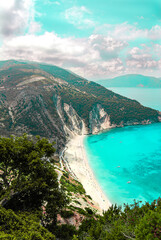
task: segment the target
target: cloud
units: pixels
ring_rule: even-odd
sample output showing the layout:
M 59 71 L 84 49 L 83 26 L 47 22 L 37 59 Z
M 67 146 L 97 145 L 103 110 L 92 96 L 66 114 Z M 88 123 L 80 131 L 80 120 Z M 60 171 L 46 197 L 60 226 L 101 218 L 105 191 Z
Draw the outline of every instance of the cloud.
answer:
M 129 41 L 137 39 L 143 39 L 156 40 L 160 40 L 161 36 L 161 26 L 157 25 L 154 26 L 150 29 L 139 29 L 138 26 L 134 25 L 131 25 L 126 22 L 125 22 L 121 24 L 111 25 L 113 24 L 105 24 L 96 28 L 96 32 L 99 34 L 103 34 L 116 39 Z
M 157 58 L 161 59 L 161 44 L 154 44 L 153 47 L 153 53 L 156 57 Z
M 128 45 L 129 44 L 125 41 L 123 41 L 117 40 L 107 36 L 104 36 L 96 34 L 90 36 L 90 42 L 93 48 L 99 52 L 101 58 L 105 60 L 116 58 L 119 56 L 120 51 L 127 47 Z
M 8 1 L 2 1 L 0 3 L 0 34 L 1 38 L 10 38 L 14 36 L 24 34 L 26 29 L 31 27 L 31 32 L 35 31 L 39 29 L 40 29 L 40 24 L 36 23 L 34 20 L 34 0 L 12 0 Z
M 80 29 L 85 28 L 90 28 L 95 26 L 95 22 L 91 19 L 91 12 L 85 7 L 83 6 L 79 7 L 75 6 L 71 8 L 70 8 L 65 11 L 65 18 L 69 23 L 74 25 L 76 27 Z
M 161 26 L 157 25 L 156 25 L 152 27 L 148 33 L 148 38 L 152 40 L 160 40 L 161 38 Z
M 126 41 L 119 40 L 106 36 L 94 34 L 87 38 L 78 39 L 71 37 L 62 38 L 53 32 L 46 32 L 41 35 L 27 34 L 24 36 L 15 36 L 15 37 L 6 39 L 0 49 L 0 60 L 9 59 L 19 59 L 44 62 L 66 68 L 80 75 L 89 79 L 100 79 L 107 78 L 123 74 L 131 73 L 152 74 L 154 69 L 159 74 L 161 67 L 161 45 L 157 44 L 150 46 L 143 44 L 139 47 L 129 47 Z M 123 61 L 120 52 L 128 49 L 125 61 Z
M 99 79 L 108 78 L 112 76 L 120 75 L 124 73 L 124 66 L 120 58 L 117 59 L 113 59 L 108 61 L 96 61 L 98 62 L 89 61 L 88 64 L 85 64 L 84 67 L 75 66 L 71 66 L 70 69 L 72 71 L 83 77 L 90 79 Z
M 9 59 L 13 58 L 18 59 L 24 59 L 28 60 L 44 62 L 57 65 L 73 70 L 78 74 L 86 74 L 86 77 L 91 78 L 95 76 L 101 76 L 101 74 L 108 75 L 110 71 L 112 73 L 122 71 L 123 64 L 120 58 L 119 60 L 118 54 L 121 49 L 127 45 L 119 41 L 114 40 L 102 37 L 97 35 L 93 35 L 88 38 L 81 39 L 69 38 L 62 38 L 57 35 L 58 34 L 46 32 L 45 34 L 37 36 L 33 34 L 28 34 L 24 36 L 18 36 L 11 39 L 6 40 L 0 49 L 0 59 Z M 102 52 L 106 50 L 105 54 L 104 56 Z M 102 41 L 105 43 L 102 45 Z
M 41 30 L 41 24 L 37 22 L 33 21 L 31 21 L 29 27 L 28 32 L 32 34 L 38 32 L 42 31 Z
M 60 62 L 64 61 L 69 58 L 70 59 L 71 57 L 75 58 L 77 57 L 84 52 L 84 48 L 83 44 L 77 43 L 79 42 L 75 39 L 69 38 L 61 38 L 56 35 L 58 34 L 52 33 L 47 32 L 42 35 L 37 36 L 33 34 L 28 34 L 24 36 L 18 36 L 11 39 L 6 40 L 2 46 L 1 49 L 1 59 L 3 53 L 3 57 L 11 58 L 15 56 L 17 58 L 23 58 L 21 57 L 28 59 L 32 57 L 34 60 L 40 60 L 44 58 L 45 57 L 49 57 L 49 61 L 47 62 L 50 62 L 50 58 L 54 56 L 55 59 L 59 59 L 56 61 Z M 32 56 L 31 55 L 29 56 L 30 51 L 32 52 Z
M 128 55 L 126 63 L 128 67 L 134 68 L 146 69 L 150 70 L 151 69 L 159 69 L 160 67 L 160 61 L 154 58 L 152 54 L 152 50 L 151 48 L 146 46 L 147 45 L 143 45 L 143 48 L 141 48 L 135 47 L 130 50 Z
M 14 0 L 10 0 L 9 2 L 7 1 L 1 1 L 0 3 L 1 11 L 2 9 L 5 10 L 12 8 L 14 4 Z
M 56 1 L 52 0 L 54 1 L 50 0 L 44 0 L 45 4 L 51 4 L 49 5 L 53 4 L 56 5 L 60 5 L 62 4 L 58 1 Z
M 142 73 L 158 72 L 160 75 L 161 63 L 161 44 L 155 44 L 152 42 L 161 38 L 161 27 L 157 25 L 154 26 L 150 29 L 139 29 L 137 25 L 133 26 L 126 23 L 115 25 L 105 25 L 102 27 L 95 29 L 94 33 L 88 37 L 81 38 L 67 37 L 62 37 L 53 32 L 46 32 L 40 35 L 41 25 L 37 22 L 35 22 L 34 0 L 10 0 L 8 4 L 4 1 L 0 3 L 0 36 L 2 40 L 2 44 L 0 47 L 0 60 L 9 59 L 18 59 L 29 60 L 54 64 L 68 69 L 87 78 L 92 79 L 105 78 L 127 73 L 138 72 Z M 65 10 L 65 19 L 70 23 L 81 29 L 86 28 L 95 28 L 96 23 L 92 20 L 92 14 L 85 6 L 77 7 L 76 6 Z M 133 41 L 141 38 L 151 40 L 146 44 L 139 45 Z M 56 4 L 54 0 L 52 4 Z M 133 46 L 131 48 L 131 41 Z

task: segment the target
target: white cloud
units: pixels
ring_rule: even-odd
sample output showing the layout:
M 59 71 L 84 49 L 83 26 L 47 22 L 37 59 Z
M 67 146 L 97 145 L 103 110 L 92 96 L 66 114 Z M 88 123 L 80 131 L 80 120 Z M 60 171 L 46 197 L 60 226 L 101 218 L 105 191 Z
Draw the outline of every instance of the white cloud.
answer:
M 35 22 L 34 0 L 10 0 L 8 4 L 0 2 L 0 36 L 3 41 L 0 47 L 0 60 L 15 58 L 13 59 L 23 59 L 49 63 L 70 69 L 76 73 L 90 79 L 103 78 L 134 72 L 147 73 L 154 70 L 159 72 L 161 68 L 161 44 L 152 44 L 149 47 L 143 44 L 139 47 L 134 47 L 130 48 L 129 42 L 138 38 L 147 39 L 153 41 L 161 38 L 161 27 L 157 25 L 148 30 L 149 29 L 138 29 L 137 25 L 133 26 L 126 23 L 118 25 L 104 25 L 103 28 L 96 29 L 95 34 L 85 38 L 61 37 L 53 32 L 47 32 L 41 35 L 35 35 L 35 32 L 40 32 L 42 26 L 37 22 Z M 73 7 L 66 10 L 65 15 L 67 21 L 79 28 L 90 28 L 95 26 L 95 23 L 92 19 L 92 14 L 88 9 L 83 6 L 79 7 Z M 57 4 L 54 0 L 52 4 Z M 124 55 L 125 62 L 122 60 Z M 28 31 L 28 35 L 24 33 Z
M 119 41 L 114 40 L 106 38 L 96 35 L 97 36 L 92 35 L 91 37 L 84 39 L 66 38 L 62 38 L 57 35 L 53 33 L 46 32 L 45 34 L 38 36 L 33 34 L 29 34 L 25 36 L 18 36 L 11 39 L 6 40 L 3 45 L 0 49 L 0 59 L 9 59 L 13 58 L 18 59 L 24 59 L 36 61 L 44 62 L 61 66 L 73 70 L 78 74 L 86 74 L 86 77 L 90 78 L 103 75 L 101 74 L 107 75 L 110 73 L 119 72 L 123 70 L 123 65 L 122 61 L 118 58 L 118 53 L 125 45 Z M 103 52 L 106 47 L 106 56 L 104 56 L 102 52 Z M 102 41 L 104 41 L 103 48 L 102 47 Z M 107 56 L 109 52 L 109 57 Z
M 90 61 L 83 67 L 74 66 L 70 67 L 70 70 L 86 78 L 91 79 L 98 79 L 109 78 L 109 77 L 123 74 L 124 70 L 125 70 L 122 62 L 121 59 L 117 58 L 119 59 L 115 59 L 107 61 L 101 61 L 93 62 L 95 61 Z
M 95 22 L 91 19 L 91 12 L 85 7 L 83 6 L 79 7 L 75 6 L 71 8 L 70 8 L 65 11 L 65 18 L 69 23 L 74 25 L 75 26 L 80 29 L 83 28 L 90 28 L 95 26 Z
M 11 0 L 9 1 L 0 1 L 0 34 L 1 38 L 10 38 L 14 36 L 24 34 L 24 33 L 27 28 L 31 29 L 32 32 L 37 30 L 35 29 L 40 29 L 40 25 L 34 21 L 34 13 L 35 15 L 34 8 L 34 1 L 36 0 Z
M 148 38 L 152 40 L 160 40 L 161 38 L 161 26 L 157 25 L 156 25 L 152 27 L 148 33 Z
M 150 73 L 154 69 L 158 71 L 161 69 L 161 62 L 160 58 L 161 50 L 161 45 L 156 44 L 151 47 L 142 44 L 141 48 L 137 47 L 134 47 L 130 49 L 127 42 L 122 40 L 117 40 L 111 37 L 94 34 L 87 38 L 78 39 L 70 37 L 63 38 L 52 32 L 47 32 L 41 35 L 34 35 L 34 33 L 27 34 L 24 36 L 15 36 L 6 39 L 0 49 L 0 60 L 9 59 L 19 59 L 36 61 L 49 63 L 50 64 L 54 64 L 69 69 L 82 76 L 91 79 L 105 78 L 127 73 L 138 72 L 143 73 Z M 126 61 L 121 60 L 120 52 L 129 49 L 127 55 Z
M 151 69 L 158 69 L 160 68 L 160 64 L 158 60 L 157 59 L 153 57 L 152 53 L 152 49 L 151 48 L 146 46 L 147 45 L 143 45 L 142 48 L 135 47 L 130 50 L 128 55 L 126 63 L 128 67 L 135 68 L 141 68 L 142 70 L 146 69 L 150 70 Z
M 134 25 L 131 25 L 126 22 L 125 23 L 113 25 L 109 24 L 106 24 L 102 26 L 97 27 L 96 30 L 99 34 L 104 34 L 117 39 L 129 41 L 130 40 L 141 39 L 160 40 L 161 38 L 161 26 L 157 25 L 154 26 L 150 29 L 139 29 L 138 26 Z
M 8 1 L 1 1 L 0 4 L 1 11 L 3 8 L 3 10 L 7 10 L 13 7 L 14 3 L 14 0 L 10 0 Z
M 161 44 L 154 44 L 153 47 L 153 53 L 157 58 L 161 58 Z
M 104 36 L 96 34 L 94 35 L 95 34 L 91 35 L 89 39 L 90 39 L 90 43 L 93 49 L 94 49 L 99 52 L 101 58 L 105 60 L 116 58 L 117 58 L 121 50 L 122 50 L 128 46 L 128 43 L 125 41 L 123 41 L 117 40 L 107 36 Z
M 45 0 L 43 1 L 47 4 L 53 5 L 51 4 L 60 5 L 62 4 L 58 1 L 56 1 L 52 0 L 54 1 L 50 0 Z
M 30 22 L 30 23 L 28 32 L 32 34 L 38 32 L 42 31 L 41 30 L 41 24 L 37 22 L 33 21 Z

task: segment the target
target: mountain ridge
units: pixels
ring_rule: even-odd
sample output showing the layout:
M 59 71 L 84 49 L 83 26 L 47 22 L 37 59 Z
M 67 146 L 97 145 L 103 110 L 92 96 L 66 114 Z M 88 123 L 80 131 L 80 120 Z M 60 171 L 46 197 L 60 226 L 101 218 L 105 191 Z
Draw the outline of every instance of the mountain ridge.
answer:
M 68 138 L 78 134 L 83 134 L 85 125 L 86 133 L 91 134 L 99 132 L 110 127 L 123 126 L 135 124 L 147 124 L 160 121 L 160 115 L 158 111 L 145 107 L 136 101 L 124 97 L 109 90 L 94 82 L 89 81 L 74 74 L 66 70 L 56 66 L 30 62 L 21 62 L 12 60 L 0 62 L 0 111 L 1 115 L 0 122 L 0 130 L 2 135 L 19 134 L 26 132 L 29 134 L 39 135 L 56 141 L 58 152 L 64 146 Z

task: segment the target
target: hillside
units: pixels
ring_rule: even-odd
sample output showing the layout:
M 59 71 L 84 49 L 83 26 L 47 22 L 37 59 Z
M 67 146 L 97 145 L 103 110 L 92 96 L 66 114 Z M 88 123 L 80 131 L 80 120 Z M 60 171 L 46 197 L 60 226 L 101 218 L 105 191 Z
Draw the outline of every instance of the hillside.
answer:
M 129 74 L 131 75 L 127 75 L 121 76 L 111 79 L 98 80 L 97 83 L 101 84 L 103 86 L 108 88 L 109 87 L 135 87 L 152 88 L 161 88 L 161 79 L 159 78 L 152 77 L 140 75 L 134 74 Z
M 95 82 L 91 82 L 61 68 L 55 66 L 30 62 L 20 62 L 12 60 L 0 62 L 0 130 L 2 135 L 19 134 L 26 132 L 33 135 L 39 135 L 53 140 L 59 143 L 57 147 L 58 151 L 65 143 L 67 138 L 76 133 L 81 135 L 86 127 L 86 133 L 95 133 L 105 129 L 110 126 L 121 126 L 135 124 L 143 124 L 159 121 L 159 113 L 152 109 L 143 106 L 136 101 L 123 97 L 108 90 Z

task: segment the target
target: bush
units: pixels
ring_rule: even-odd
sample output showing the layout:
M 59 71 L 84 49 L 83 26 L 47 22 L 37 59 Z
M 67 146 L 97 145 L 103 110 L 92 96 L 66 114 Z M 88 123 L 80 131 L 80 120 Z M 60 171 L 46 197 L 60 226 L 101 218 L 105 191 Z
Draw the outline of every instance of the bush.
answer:
M 67 211 L 63 210 L 65 211 L 61 211 L 61 216 L 64 218 L 69 218 L 75 215 L 74 214 L 72 211 L 68 210 Z
M 94 214 L 92 210 L 93 209 L 91 209 L 87 207 L 85 209 L 89 215 L 90 215 Z
M 72 240 L 73 236 L 73 235 L 77 234 L 77 232 L 76 228 L 72 225 L 60 225 L 62 226 L 58 226 L 56 232 L 57 239 L 58 238 L 62 240 Z
M 17 214 L 11 210 L 7 210 L 4 208 L 0 207 L 0 239 L 15 240 L 55 240 L 55 236 L 52 234 L 46 229 L 40 225 L 40 221 L 37 216 L 37 215 L 26 213 Z
M 137 226 L 135 233 L 136 233 L 136 239 L 139 240 L 144 240 L 157 239 L 161 239 L 161 212 L 157 212 L 153 211 L 150 210 L 148 213 L 147 212 L 143 218 L 142 218 Z

